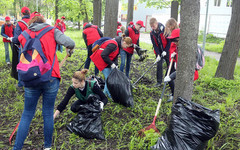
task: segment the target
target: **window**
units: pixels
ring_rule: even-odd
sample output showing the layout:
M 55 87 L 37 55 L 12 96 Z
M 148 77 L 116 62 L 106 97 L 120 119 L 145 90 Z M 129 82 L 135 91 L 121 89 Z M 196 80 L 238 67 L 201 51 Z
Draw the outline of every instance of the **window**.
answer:
M 227 0 L 226 6 L 228 7 L 232 7 L 232 0 Z
M 214 6 L 220 6 L 221 4 L 221 0 L 214 0 Z

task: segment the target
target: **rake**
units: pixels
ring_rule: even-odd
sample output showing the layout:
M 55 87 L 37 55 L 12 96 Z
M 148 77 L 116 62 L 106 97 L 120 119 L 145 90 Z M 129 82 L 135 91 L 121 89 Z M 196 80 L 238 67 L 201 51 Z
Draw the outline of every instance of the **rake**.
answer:
M 165 90 L 167 82 L 164 82 L 164 86 L 162 91 L 161 96 L 158 103 L 154 118 L 153 119 L 152 125 L 151 123 L 149 126 L 148 126 L 144 128 L 139 131 L 138 132 L 139 136 L 143 137 L 145 136 L 144 132 L 149 130 L 152 129 L 157 133 L 161 134 L 159 132 L 159 131 L 155 125 L 156 120 L 161 104 L 162 100 Z M 168 69 L 167 76 L 169 76 L 171 68 L 173 63 L 173 59 L 172 58 Z

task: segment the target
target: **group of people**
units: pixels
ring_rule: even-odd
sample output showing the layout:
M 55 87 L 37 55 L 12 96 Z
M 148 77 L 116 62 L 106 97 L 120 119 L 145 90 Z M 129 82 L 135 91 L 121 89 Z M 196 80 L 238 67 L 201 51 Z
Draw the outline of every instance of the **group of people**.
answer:
M 53 26 L 59 30 L 64 34 L 64 33 L 66 30 L 66 26 L 64 22 L 65 18 L 65 16 L 62 16 L 61 19 L 57 19 L 55 25 Z M 63 48 L 61 44 L 60 46 L 58 43 L 57 47 L 57 51 L 58 50 L 62 53 L 63 52 Z
M 61 78 L 58 59 L 56 56 L 57 45 L 62 46 L 62 45 L 71 50 L 75 47 L 75 42 L 63 33 L 66 29 L 64 22 L 65 17 L 56 20 L 55 28 L 49 28 L 50 26 L 45 21 L 44 17 L 38 12 L 30 13 L 30 9 L 24 6 L 21 10 L 22 20 L 17 23 L 16 28 L 14 28 L 10 22 L 10 18 L 6 17 L 6 24 L 3 25 L 2 31 L 5 43 L 13 43 L 13 61 L 15 61 L 12 70 L 19 81 L 18 86 L 24 86 L 24 82 L 22 82 L 17 72 L 16 67 L 19 61 L 21 52 L 28 40 L 25 35 L 27 34 L 29 38 L 34 38 L 39 35 L 41 35 L 40 39 L 42 50 L 48 61 L 52 66 L 51 78 L 47 81 L 33 87 L 25 86 L 24 89 L 25 92 L 24 109 L 20 122 L 13 150 L 21 149 L 28 134 L 29 127 L 35 113 L 38 100 L 41 95 L 43 96 L 42 107 L 42 112 L 44 123 L 44 148 L 48 150 L 51 148 L 54 120 L 66 107 L 69 102 L 70 98 L 74 95 L 79 99 L 73 103 L 71 109 L 74 113 L 78 110 L 78 106 L 84 104 L 88 103 L 88 99 L 94 97 L 100 100 L 100 109 L 103 110 L 103 108 L 108 102 L 108 98 L 112 98 L 105 82 L 103 92 L 96 82 L 87 80 L 86 77 L 91 61 L 93 61 L 95 68 L 95 75 L 97 76 L 100 70 L 103 73 L 105 81 L 113 69 L 118 67 L 118 56 L 120 53 L 121 59 L 120 70 L 125 73 L 127 77 L 130 77 L 130 67 L 134 50 L 139 51 L 139 44 L 140 30 L 144 25 L 143 21 L 139 20 L 135 24 L 131 21 L 128 25 L 126 29 L 119 22 L 117 28 L 117 36 L 114 38 L 106 38 L 98 27 L 89 23 L 84 23 L 83 28 L 83 38 L 88 50 L 87 60 L 86 58 L 84 69 L 75 72 L 72 77 L 72 85 L 70 85 L 61 103 L 57 106 L 57 110 L 53 114 L 55 101 L 59 87 L 59 83 Z M 157 21 L 155 18 L 151 18 L 150 21 L 151 30 L 150 35 L 153 45 L 154 51 L 156 55 L 157 69 L 157 83 L 154 87 L 160 87 L 163 79 L 163 58 L 169 68 L 169 62 L 174 58 L 174 64 L 171 70 L 171 75 L 164 78 L 164 82 L 168 82 L 171 89 L 171 95 L 168 101 L 172 101 L 174 90 L 174 86 L 175 72 L 177 67 L 178 53 L 178 43 L 180 34 L 180 30 L 175 19 L 172 18 L 168 20 L 165 26 Z M 95 51 L 92 51 L 95 42 L 102 39 L 103 41 Z M 42 33 L 46 28 L 50 29 L 46 33 Z M 196 78 L 193 79 L 198 79 L 198 74 L 195 72 Z M 6 57 L 6 62 L 10 62 L 9 61 Z

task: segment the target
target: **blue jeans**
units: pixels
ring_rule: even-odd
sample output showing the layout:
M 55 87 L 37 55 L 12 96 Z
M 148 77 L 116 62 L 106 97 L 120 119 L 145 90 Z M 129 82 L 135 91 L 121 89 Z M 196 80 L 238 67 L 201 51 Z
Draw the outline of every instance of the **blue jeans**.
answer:
M 8 42 L 4 42 L 5 52 L 5 58 L 6 62 L 10 62 L 9 51 L 9 43 L 12 50 L 12 43 Z
M 87 47 L 88 51 L 88 55 L 86 60 L 84 68 L 89 69 L 90 64 L 91 60 L 90 57 L 92 54 L 92 44 Z M 95 66 L 95 76 L 97 76 L 99 72 L 98 68 Z
M 42 114 L 44 122 L 44 146 L 45 148 L 49 148 L 51 147 L 53 131 L 54 127 L 53 116 L 54 106 L 56 97 L 59 87 L 59 79 L 55 78 L 52 78 L 52 80 L 46 83 L 42 83 L 37 87 L 31 88 L 25 87 L 25 94 L 24 109 L 18 129 L 15 144 L 13 149 L 15 150 L 19 150 L 21 149 L 28 134 L 30 124 L 34 116 L 39 98 L 41 94 L 43 98 L 42 105 Z
M 110 99 L 111 97 L 110 93 L 107 87 L 107 84 L 106 80 L 107 82 L 107 78 L 111 72 L 112 69 L 110 68 L 105 68 L 102 72 L 104 76 L 105 80 L 105 84 L 104 88 L 103 93 L 109 97 Z
M 63 46 L 58 44 L 56 46 L 56 51 L 59 50 L 62 54 L 63 50 Z
M 121 58 L 120 71 L 124 72 L 125 63 L 126 61 L 126 76 L 129 78 L 130 67 L 132 56 L 133 55 L 121 49 L 120 52 Z

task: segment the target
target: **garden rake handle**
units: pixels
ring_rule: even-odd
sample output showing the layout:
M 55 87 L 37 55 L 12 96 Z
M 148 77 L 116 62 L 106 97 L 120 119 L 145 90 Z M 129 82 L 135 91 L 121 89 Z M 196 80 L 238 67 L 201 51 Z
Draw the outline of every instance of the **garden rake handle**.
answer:
M 154 118 L 153 122 L 155 125 L 156 118 L 160 108 L 162 100 L 165 90 L 167 82 L 165 82 L 164 85 L 161 95 L 161 96 L 158 103 Z M 167 76 L 169 76 L 171 68 L 172 68 L 173 60 L 172 58 L 168 69 Z
M 141 78 L 142 80 L 142 78 L 154 65 L 158 62 L 156 61 L 147 69 L 148 70 L 144 72 L 140 78 L 138 78 L 138 79 L 134 84 L 133 82 L 133 86 L 136 86 L 134 85 L 140 81 Z
M 61 68 L 69 56 L 70 58 L 72 53 L 73 53 L 73 49 L 70 50 L 66 48 L 67 54 L 61 62 L 59 66 L 59 68 Z

